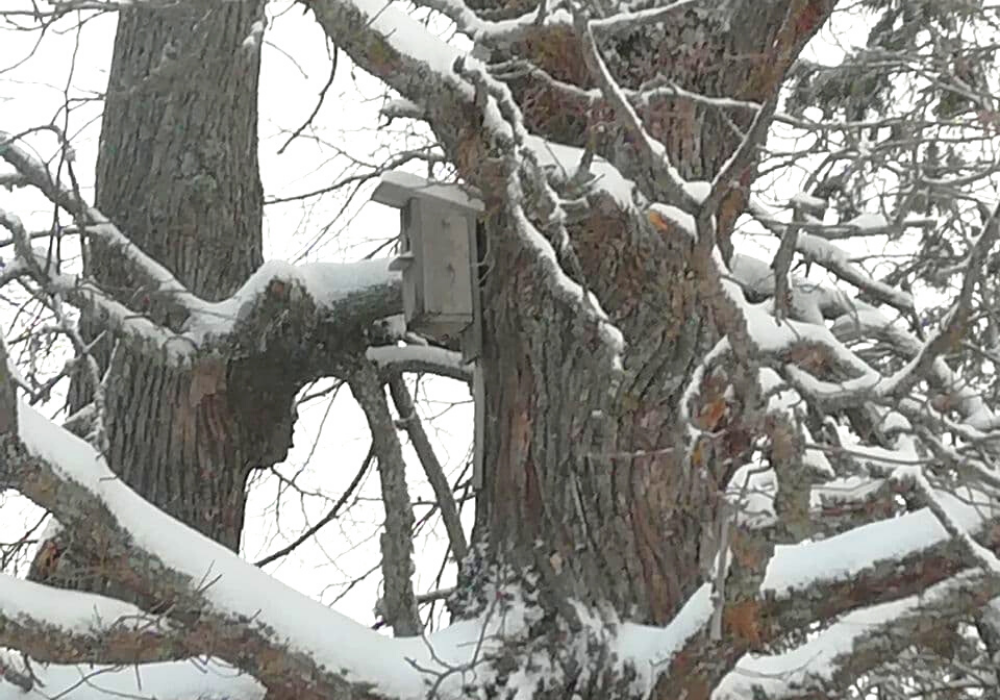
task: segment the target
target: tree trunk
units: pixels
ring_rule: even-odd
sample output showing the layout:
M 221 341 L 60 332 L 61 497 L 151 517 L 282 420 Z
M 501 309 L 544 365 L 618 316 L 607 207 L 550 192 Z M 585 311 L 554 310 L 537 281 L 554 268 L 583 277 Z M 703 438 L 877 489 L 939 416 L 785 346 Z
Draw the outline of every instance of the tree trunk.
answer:
M 193 293 L 212 301 L 230 296 L 262 262 L 262 189 L 258 172 L 257 101 L 260 46 L 244 45 L 255 21 L 263 21 L 263 2 L 186 2 L 159 9 L 134 8 L 121 10 L 106 101 L 97 172 L 97 206 L 143 250 L 170 269 Z M 106 399 L 110 465 L 133 489 L 160 508 L 234 550 L 238 548 L 243 524 L 246 480 L 250 469 L 282 460 L 290 443 L 295 385 L 276 370 L 218 357 L 201 357 L 193 367 L 173 368 L 122 347 L 101 347 L 102 365 L 112 364 Z M 91 274 L 125 304 L 177 330 L 184 321 L 167 298 L 156 298 L 131 280 L 118 256 L 94 241 L 85 260 Z M 71 394 L 74 412 L 91 400 L 91 386 L 79 376 Z
M 694 372 L 725 329 L 720 289 L 703 274 L 691 240 L 680 234 L 653 241 L 634 236 L 610 200 L 605 214 L 569 228 L 570 238 L 582 268 L 583 280 L 625 338 L 624 373 L 620 382 L 599 363 L 592 346 L 580 342 L 579 310 L 562 306 L 547 293 L 536 267 L 520 264 L 527 252 L 510 243 L 512 236 L 494 235 L 495 259 L 484 293 L 485 331 L 483 363 L 487 386 L 486 477 L 477 517 L 477 541 L 490 541 L 497 556 L 529 564 L 539 553 L 560 563 L 559 585 L 567 596 L 595 603 L 610 603 L 618 614 L 643 623 L 667 623 L 702 581 L 714 555 L 721 489 L 750 451 L 752 387 L 741 392 L 738 377 L 707 376 L 700 386 L 699 406 L 690 407 L 695 426 L 712 434 L 692 442 L 680 399 Z M 718 3 L 716 8 L 679 11 L 660 24 L 617 39 L 608 64 L 625 89 L 655 79 L 704 95 L 764 102 L 772 93 L 794 55 L 776 61 L 772 51 L 805 3 Z M 686 180 L 713 180 L 743 140 L 731 124 L 746 132 L 754 113 L 750 110 L 723 112 L 714 106 L 662 97 L 640 113 L 651 134 L 667 143 L 669 158 Z M 514 86 L 529 128 L 556 141 L 584 146 L 588 123 L 614 118 L 572 102 L 578 98 L 526 77 Z M 591 87 L 576 40 L 568 35 L 564 46 L 521 46 L 516 50 L 557 79 Z M 740 173 L 717 209 L 720 249 L 728 256 L 728 238 L 755 174 L 753 166 Z M 621 142 L 600 144 L 597 151 L 641 187 L 647 175 L 633 146 Z M 724 415 L 710 415 L 711 407 L 727 405 L 722 392 L 735 387 Z M 800 48 L 813 28 L 804 33 L 793 40 Z M 494 219 L 491 230 L 497 233 L 506 222 Z

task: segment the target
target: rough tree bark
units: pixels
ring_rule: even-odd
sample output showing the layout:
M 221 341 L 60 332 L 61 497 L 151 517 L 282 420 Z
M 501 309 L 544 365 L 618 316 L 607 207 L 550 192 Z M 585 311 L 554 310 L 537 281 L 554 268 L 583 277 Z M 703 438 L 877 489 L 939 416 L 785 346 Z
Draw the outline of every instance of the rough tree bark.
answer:
M 262 262 L 262 196 L 257 155 L 257 97 L 260 50 L 240 48 L 263 11 L 261 2 L 221 3 L 194 2 L 161 9 L 137 8 L 121 12 L 107 94 L 97 171 L 97 207 L 126 230 L 137 245 L 169 268 L 192 292 L 206 299 L 219 300 L 235 292 Z M 135 490 L 162 509 L 233 549 L 238 548 L 242 529 L 246 479 L 251 469 L 281 461 L 290 440 L 293 388 L 280 375 L 248 373 L 227 358 L 207 358 L 190 370 L 176 371 L 122 350 L 113 367 L 108 402 L 110 463 Z M 127 301 L 152 308 L 153 317 L 177 329 L 184 319 L 170 317 L 169 299 L 143 299 L 144 291 L 122 274 L 123 266 L 97 244 L 88 256 L 94 276 Z
M 707 282 L 695 247 L 678 235 L 651 242 L 634 236 L 614 202 L 607 202 L 607 213 L 568 228 L 583 274 L 580 281 L 595 294 L 626 340 L 623 379 L 602 370 L 575 328 L 579 316 L 548 297 L 511 237 L 496 234 L 496 260 L 485 291 L 485 361 L 488 410 L 486 489 L 479 503 L 479 534 L 502 552 L 536 547 L 543 540 L 547 557 L 557 552 L 569 572 L 567 593 L 584 600 L 610 602 L 619 614 L 650 623 L 668 622 L 699 584 L 715 551 L 714 533 L 721 488 L 744 459 L 754 430 L 752 396 L 738 392 L 722 416 L 694 414 L 697 427 L 718 433 L 704 442 L 701 459 L 686 464 L 688 429 L 681 417 L 681 393 L 701 361 L 726 329 L 725 311 L 714 301 L 721 291 Z M 675 12 L 653 31 L 639 29 L 603 42 L 604 54 L 621 58 L 609 67 L 625 89 L 656 81 L 708 97 L 732 98 L 762 104 L 772 97 L 793 58 L 833 7 L 830 2 L 729 3 Z M 664 141 L 671 161 L 687 181 L 713 181 L 739 146 L 754 114 L 663 96 L 639 112 L 652 135 Z M 511 85 L 530 129 L 562 143 L 586 145 L 588 127 L 615 120 L 609 107 L 552 88 L 528 77 Z M 553 78 L 592 88 L 579 42 L 568 34 L 549 43 L 519 44 L 512 52 L 533 61 Z M 736 216 L 742 212 L 755 169 L 752 157 L 734 179 L 717 207 L 719 246 L 725 255 Z M 610 139 L 596 149 L 625 175 L 641 183 L 649 178 L 637 149 Z M 702 405 L 714 405 L 728 384 L 745 393 L 736 376 L 703 387 Z
M 96 206 L 121 227 L 136 245 L 167 267 L 190 291 L 207 300 L 219 300 L 233 294 L 262 263 L 262 188 L 258 169 L 257 102 L 260 47 L 243 45 L 256 22 L 263 19 L 262 1 L 231 3 L 185 2 L 152 9 L 140 6 L 121 10 L 106 96 L 97 170 Z M 147 353 L 135 352 L 124 342 L 99 344 L 96 353 L 109 378 L 105 400 L 109 464 L 132 488 L 166 512 L 236 551 L 243 527 L 246 479 L 251 470 L 283 460 L 291 440 L 296 383 L 278 363 L 240 361 L 239 357 L 207 356 L 188 367 L 174 368 Z M 186 320 L 168 296 L 152 293 L 129 275 L 120 253 L 94 239 L 85 254 L 86 270 L 120 301 L 177 332 Z M 81 372 L 71 388 L 70 411 L 77 412 L 93 400 L 91 383 Z M 64 573 L 79 587 L 101 587 L 99 575 L 86 583 L 71 569 Z M 84 319 L 84 326 L 94 338 L 101 327 Z

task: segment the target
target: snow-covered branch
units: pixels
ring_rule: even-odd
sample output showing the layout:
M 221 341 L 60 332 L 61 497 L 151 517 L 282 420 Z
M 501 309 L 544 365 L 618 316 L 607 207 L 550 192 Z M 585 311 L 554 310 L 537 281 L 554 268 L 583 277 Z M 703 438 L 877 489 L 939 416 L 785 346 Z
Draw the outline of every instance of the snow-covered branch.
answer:
M 66 529 L 79 533 L 75 544 L 113 580 L 163 606 L 166 620 L 202 637 L 207 648 L 193 650 L 211 654 L 245 670 L 270 689 L 303 698 L 346 698 L 352 687 L 387 696 L 416 699 L 424 697 L 423 676 L 409 660 L 428 670 L 465 661 L 473 651 L 463 643 L 482 634 L 477 623 L 455 629 L 447 637 L 391 641 L 280 584 L 230 551 L 190 529 L 145 502 L 116 477 L 90 445 L 59 429 L 31 408 L 21 404 L 17 429 L 2 433 L 1 475 L 5 483 L 54 513 Z M 4 598 L 0 605 L 5 614 L 18 614 L 17 603 Z
M 150 294 L 159 296 L 191 313 L 197 313 L 205 304 L 180 283 L 168 269 L 146 254 L 101 213 L 81 199 L 74 191 L 58 182 L 43 163 L 19 146 L 10 135 L 0 131 L 0 156 L 12 166 L 51 201 L 65 210 L 87 226 L 86 232 L 98 239 L 112 252 L 121 254 L 128 264 L 130 271 L 147 285 Z
M 468 383 L 472 381 L 473 367 L 462 360 L 461 353 L 434 346 L 408 345 L 406 346 L 378 346 L 369 348 L 366 352 L 366 357 L 383 371 L 406 373 L 429 373 L 451 378 Z
M 84 233 L 103 244 L 105 252 L 120 255 L 128 270 L 143 284 L 145 307 L 134 309 L 103 291 L 93 280 L 61 272 L 45 255 L 32 251 L 28 235 L 17 218 L 0 210 L 0 225 L 12 232 L 17 256 L 4 272 L 4 279 L 31 275 L 46 294 L 61 296 L 111 332 L 130 341 L 133 347 L 174 362 L 186 362 L 201 354 L 217 351 L 235 352 L 242 357 L 260 354 L 279 345 L 298 347 L 295 357 L 310 356 L 314 375 L 318 365 L 329 371 L 333 356 L 352 343 L 363 353 L 362 330 L 374 320 L 397 313 L 401 306 L 398 275 L 388 270 L 388 260 L 373 260 L 350 264 L 318 263 L 295 266 L 277 261 L 265 263 L 231 298 L 211 303 L 190 292 L 168 269 L 142 251 L 105 216 L 82 200 L 76 192 L 56 182 L 46 166 L 0 131 L 0 156 L 52 201 L 85 223 Z M 167 308 L 179 309 L 184 322 L 181 328 L 167 328 L 144 316 L 150 304 L 165 304 Z
M 687 621 L 679 644 L 676 631 L 629 628 L 645 642 L 641 653 L 667 667 L 660 683 L 671 684 L 671 678 L 690 679 L 693 673 L 711 687 L 726 674 L 730 674 L 726 684 L 738 683 L 740 688 L 754 684 L 736 667 L 751 658 L 744 654 L 797 630 L 804 631 L 817 622 L 826 622 L 857 609 L 862 617 L 866 606 L 885 604 L 895 618 L 912 609 L 918 611 L 922 596 L 933 594 L 936 586 L 958 575 L 984 580 L 955 549 L 954 542 L 928 508 L 890 520 L 882 520 L 818 542 L 776 547 L 761 588 L 762 598 L 746 603 L 730 616 L 730 635 L 721 646 L 708 635 L 708 620 L 711 614 L 710 590 L 699 590 L 674 622 Z M 977 507 L 961 503 L 949 493 L 938 494 L 961 525 L 988 538 L 990 548 L 1000 547 L 995 517 L 983 515 Z M 711 665 L 698 665 L 697 659 L 713 658 Z M 833 649 L 834 654 L 851 649 L 849 644 Z M 822 604 L 802 604 L 806 601 L 822 601 Z M 982 602 L 992 597 L 987 589 Z
M 655 199 L 662 199 L 690 213 L 698 212 L 698 204 L 684 186 L 685 181 L 671 161 L 664 146 L 650 135 L 636 112 L 609 71 L 598 49 L 591 24 L 578 9 L 574 15 L 574 26 L 582 47 L 585 63 L 607 101 L 611 104 L 638 146 L 640 155 L 644 160 L 646 165 L 655 176 L 656 183 L 663 193 L 656 193 Z
M 15 648 L 40 661 L 58 663 L 133 664 L 192 655 L 197 648 L 161 618 L 121 601 L 92 594 L 58 589 L 0 574 L 0 647 Z
M 967 614 L 976 601 L 984 602 L 1000 591 L 1000 579 L 980 574 L 967 573 L 942 582 L 919 594 L 851 612 L 801 645 L 785 653 L 774 655 L 746 655 L 717 688 L 713 697 L 719 700 L 741 700 L 762 691 L 769 698 L 839 697 L 857 677 L 894 658 L 917 643 L 926 642 L 929 635 L 938 635 L 947 630 L 957 617 Z
M 779 222 L 758 202 L 751 201 L 749 211 L 767 228 L 782 238 L 791 227 L 799 230 L 794 249 L 808 262 L 813 262 L 826 269 L 839 278 L 855 286 L 875 300 L 889 305 L 904 313 L 913 314 L 914 306 L 912 295 L 875 279 L 861 268 L 850 261 L 848 255 L 832 241 L 816 233 L 809 232 L 809 226 Z
M 21 655 L 0 650 L 0 700 L 24 700 L 27 692 L 42 693 L 68 700 L 107 700 L 111 697 L 157 700 L 189 700 L 194 697 L 207 698 L 239 698 L 243 700 L 263 700 L 267 690 L 251 677 L 215 659 L 196 659 L 136 664 L 132 663 L 108 665 L 94 664 L 79 665 L 27 664 Z

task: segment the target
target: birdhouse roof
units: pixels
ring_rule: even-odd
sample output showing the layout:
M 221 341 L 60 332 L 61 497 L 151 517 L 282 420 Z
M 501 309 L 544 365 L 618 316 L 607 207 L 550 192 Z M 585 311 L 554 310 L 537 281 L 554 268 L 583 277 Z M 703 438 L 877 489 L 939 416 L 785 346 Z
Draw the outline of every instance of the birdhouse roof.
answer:
M 382 175 L 379 183 L 372 195 L 371 199 L 382 204 L 398 208 L 405 206 L 408 201 L 415 198 L 431 200 L 472 213 L 478 213 L 484 210 L 483 204 L 480 200 L 473 198 L 459 185 L 436 182 L 405 172 L 391 171 Z

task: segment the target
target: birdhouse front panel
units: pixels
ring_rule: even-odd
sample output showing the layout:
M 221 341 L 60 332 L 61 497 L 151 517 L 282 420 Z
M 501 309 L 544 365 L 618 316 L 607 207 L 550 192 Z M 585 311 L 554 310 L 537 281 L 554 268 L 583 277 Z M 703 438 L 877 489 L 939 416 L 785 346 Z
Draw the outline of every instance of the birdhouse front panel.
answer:
M 422 266 L 422 289 L 417 290 L 418 301 L 414 321 L 415 327 L 422 327 L 429 335 L 455 337 L 473 320 L 472 271 L 470 264 L 470 219 L 466 213 L 431 200 L 418 200 L 411 203 L 411 245 L 418 245 L 414 230 L 419 228 L 420 253 L 415 254 Z

